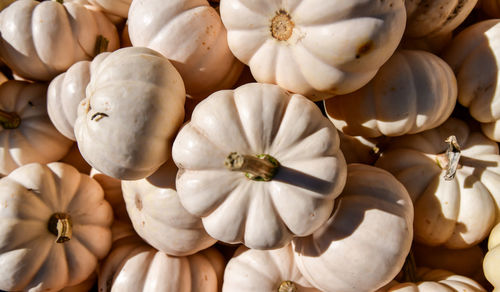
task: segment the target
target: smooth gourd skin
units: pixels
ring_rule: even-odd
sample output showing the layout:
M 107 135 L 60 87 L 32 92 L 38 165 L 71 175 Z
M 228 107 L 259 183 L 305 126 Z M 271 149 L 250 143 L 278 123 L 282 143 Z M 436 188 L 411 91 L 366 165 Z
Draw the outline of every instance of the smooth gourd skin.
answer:
M 2 264 L 0 276 L 0 289 L 8 291 L 57 291 L 67 286 L 75 285 L 85 280 L 95 271 L 98 261 L 106 256 L 111 247 L 111 233 L 110 226 L 113 220 L 112 208 L 104 199 L 103 191 L 97 182 L 86 175 L 79 173 L 73 166 L 56 162 L 47 164 L 32 163 L 18 168 L 0 180 L 0 200 L 1 204 L 0 221 L 0 260 Z M 70 214 L 72 222 L 72 238 L 64 243 L 56 243 L 56 237 L 47 227 L 51 215 L 59 212 Z
M 500 289 L 500 272 L 499 268 L 500 264 L 500 224 L 497 224 L 492 230 L 489 237 L 488 242 L 488 251 L 484 258 L 483 264 L 483 268 L 484 274 L 486 278 L 494 287 L 494 292 L 498 292 Z
M 497 143 L 487 138 L 479 132 L 471 130 L 465 122 L 455 119 L 450 119 L 441 126 L 421 133 L 393 138 L 375 165 L 389 171 L 405 185 L 415 205 L 415 240 L 423 244 L 434 246 L 443 245 L 449 248 L 466 248 L 479 243 L 488 235 L 495 222 L 500 220 L 498 216 L 500 197 L 500 157 Z M 448 146 L 444 141 L 451 135 L 455 135 L 461 148 L 461 156 L 455 178 L 445 181 L 444 176 L 446 171 L 438 161 L 439 155 L 444 154 Z
M 34 162 L 45 163 L 57 161 L 65 156 L 73 143 L 58 132 L 51 122 L 47 113 L 47 102 L 46 98 L 47 90 L 47 85 L 43 83 L 33 83 L 12 80 L 7 81 L 0 85 L 0 110 L 17 114 L 21 121 L 18 127 L 14 129 L 7 129 L 0 125 L 0 173 L 5 175 L 22 165 Z
M 86 98 L 79 104 L 77 117 L 74 127 L 75 135 L 80 151 L 87 162 L 101 172 L 114 178 L 131 180 L 144 178 L 150 175 L 170 158 L 170 147 L 175 134 L 183 121 L 184 114 L 185 91 L 181 76 L 167 59 L 157 52 L 147 48 L 137 47 L 127 47 L 114 52 L 101 54 L 92 61 L 90 82 L 86 89 Z
M 292 92 L 302 94 L 314 100 L 320 100 L 334 95 L 345 94 L 355 91 L 367 83 L 394 52 L 402 37 L 406 20 L 406 14 L 403 0 L 374 1 L 354 0 L 349 1 L 341 0 L 297 0 L 293 1 L 277 0 L 221 0 L 220 5 L 221 18 L 228 31 L 228 43 L 231 50 L 236 57 L 251 68 L 252 74 L 258 82 L 276 84 Z M 284 21 L 289 29 L 280 34 L 272 32 L 272 24 L 276 17 Z M 276 22 L 277 32 L 281 22 Z
M 131 42 L 134 46 L 144 46 L 158 51 L 171 61 L 183 78 L 187 93 L 196 98 L 203 98 L 218 90 L 229 88 L 234 84 L 242 70 L 243 66 L 233 55 L 228 47 L 226 30 L 216 10 L 210 6 L 206 0 L 134 0 L 131 5 L 128 16 L 128 29 Z
M 496 141 L 500 141 L 500 107 L 497 106 L 500 101 L 500 81 L 499 74 L 500 70 L 498 65 L 500 58 L 500 19 L 490 19 L 473 24 L 462 31 L 454 38 L 442 56 L 450 65 L 457 77 L 458 87 L 458 99 L 459 103 L 468 108 L 471 116 L 481 123 L 483 133 L 491 139 Z
M 297 238 L 293 240 L 293 247 L 295 260 L 299 269 L 307 280 L 315 287 L 323 291 L 373 291 L 389 283 L 400 271 L 410 250 L 413 237 L 413 206 L 407 191 L 401 183 L 387 171 L 379 168 L 363 164 L 349 164 L 346 186 L 337 200 L 337 206 L 330 219 L 320 228 L 308 237 Z
M 32 0 L 20 0 L 13 3 L 0 12 L 0 54 L 5 63 L 19 76 L 32 80 L 48 81 L 66 70 L 73 64 L 81 60 L 91 60 L 96 54 L 96 42 L 99 35 L 103 36 L 109 41 L 106 51 L 115 51 L 119 46 L 119 38 L 115 26 L 99 11 L 89 10 L 79 3 L 69 2 L 61 4 L 56 1 L 46 1 L 40 2 Z
M 169 160 L 150 176 L 141 180 L 127 181 L 122 181 L 123 198 L 124 198 L 128 214 L 137 233 L 147 242 L 158 250 L 170 255 L 181 256 L 193 254 L 214 244 L 216 240 L 207 234 L 199 217 L 193 215 L 187 212 L 181 204 L 175 186 L 175 180 L 177 169 L 173 161 Z
M 448 119 L 452 112 L 457 98 L 457 82 L 452 70 L 442 59 L 428 52 L 415 50 L 401 50 L 395 52 L 393 56 L 383 65 L 372 80 L 362 88 L 350 94 L 338 96 L 324 101 L 325 109 L 328 117 L 338 129 L 348 135 L 368 137 L 391 136 L 397 136 L 421 132 L 438 126 Z
M 303 96 L 290 93 L 273 84 L 250 83 L 233 90 L 217 91 L 199 103 L 192 113 L 191 120 L 181 128 L 174 142 L 171 155 L 179 170 L 176 182 L 177 191 L 182 204 L 188 212 L 201 217 L 208 234 L 219 240 L 230 243 L 242 243 L 251 248 L 270 249 L 284 246 L 295 236 L 305 236 L 311 233 L 327 220 L 334 206 L 334 200 L 339 194 L 345 182 L 346 166 L 343 155 L 339 149 L 339 138 L 336 130 L 315 104 Z M 268 154 L 276 159 L 281 165 L 275 177 L 269 181 L 256 181 L 248 179 L 244 173 L 227 169 L 224 165 L 225 158 L 233 152 L 249 155 Z

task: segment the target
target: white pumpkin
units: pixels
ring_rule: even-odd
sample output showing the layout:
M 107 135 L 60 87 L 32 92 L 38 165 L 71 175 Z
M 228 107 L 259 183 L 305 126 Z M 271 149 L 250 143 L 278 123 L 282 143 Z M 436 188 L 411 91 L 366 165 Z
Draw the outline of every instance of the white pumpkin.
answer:
M 250 67 L 253 75 L 258 82 L 276 84 L 290 91 L 304 95 L 314 100 L 320 100 L 334 95 L 345 94 L 355 91 L 367 83 L 394 52 L 402 37 L 406 20 L 406 14 L 403 0 L 376 1 L 354 0 L 299 0 L 295 1 L 275 0 L 221 0 L 220 5 L 221 18 L 228 31 L 228 43 L 231 50 L 238 59 Z
M 91 177 L 99 183 L 103 189 L 105 195 L 105 199 L 109 202 L 113 209 L 114 219 L 125 222 L 130 223 L 130 219 L 126 209 L 125 201 L 124 200 L 121 185 L 121 180 L 111 177 L 100 172 L 93 167 L 89 172 Z
M 89 164 L 101 172 L 114 178 L 131 180 L 144 178 L 150 175 L 169 159 L 171 143 L 184 118 L 185 89 L 180 75 L 168 60 L 160 54 L 148 48 L 136 47 L 126 47 L 111 53 L 100 54 L 91 63 L 91 78 L 86 90 L 86 98 L 80 103 L 74 127 L 75 135 L 81 154 Z
M 323 291 L 373 291 L 389 283 L 400 271 L 410 250 L 413 232 L 413 206 L 407 191 L 401 183 L 388 172 L 379 168 L 363 164 L 349 164 L 346 186 L 338 199 L 337 207 L 331 217 L 323 226 L 308 237 L 293 239 L 294 256 L 299 269 L 307 280 L 315 287 Z
M 175 188 L 175 180 L 177 168 L 173 162 L 169 160 L 152 175 L 144 179 L 132 181 L 122 181 L 123 198 L 124 198 L 127 210 L 135 230 L 143 239 L 158 250 L 170 255 L 181 256 L 193 254 L 214 244 L 216 240 L 207 234 L 199 217 L 193 215 L 187 212 L 181 204 Z
M 337 131 L 315 104 L 303 96 L 289 93 L 276 85 L 255 83 L 249 83 L 233 90 L 218 91 L 200 102 L 195 108 L 190 121 L 179 131 L 172 149 L 172 157 L 179 169 L 176 182 L 177 191 L 182 204 L 188 212 L 200 217 L 209 235 L 226 243 L 243 243 L 250 248 L 269 249 L 285 246 L 294 236 L 305 236 L 311 233 L 327 220 L 334 206 L 334 200 L 343 188 L 346 172 L 345 159 L 340 151 Z M 246 164 L 238 172 L 236 168 L 241 161 Z
M 10 291 L 56 291 L 68 286 L 76 285 L 87 279 L 96 269 L 98 261 L 106 256 L 111 246 L 111 233 L 110 226 L 113 219 L 111 207 L 105 200 L 102 189 L 96 181 L 81 173 L 71 166 L 63 163 L 56 162 L 45 165 L 34 163 L 22 166 L 0 180 L 0 260 L 2 264 L 0 276 L 0 289 Z
M 4 82 L 0 86 L 0 169 L 0 173 L 5 175 L 22 165 L 34 162 L 45 163 L 57 161 L 65 156 L 72 144 L 71 140 L 66 138 L 58 132 L 49 119 L 47 112 L 47 103 L 46 99 L 47 89 L 47 85 L 42 83 L 33 83 L 12 80 Z
M 66 70 L 73 64 L 81 60 L 89 60 L 102 51 L 102 47 L 106 42 L 105 51 L 115 51 L 119 46 L 119 40 L 116 28 L 103 14 L 97 11 L 87 9 L 83 5 L 72 2 L 46 1 L 40 2 L 32 0 L 20 0 L 13 3 L 0 12 L 0 54 L 7 65 L 17 74 L 22 77 L 33 80 L 48 81 Z
M 384 136 L 397 136 L 421 132 L 438 126 L 448 119 L 452 112 L 457 98 L 457 83 L 452 69 L 441 59 L 435 55 L 425 51 L 409 50 L 400 50 L 395 53 L 380 69 L 373 79 L 366 85 L 360 89 L 350 94 L 338 96 L 324 101 L 326 114 L 336 127 L 346 134 L 354 136 L 375 137 Z
M 494 287 L 493 292 L 496 292 L 500 291 L 500 272 L 499 268 L 500 262 L 500 224 L 497 224 L 492 230 L 488 239 L 488 250 L 484 258 L 483 265 L 484 274 L 486 278 Z
M 243 66 L 232 54 L 228 47 L 226 36 L 226 31 L 216 10 L 210 6 L 206 0 L 133 0 L 128 15 L 128 32 L 133 46 L 143 46 L 156 50 L 168 58 L 180 73 L 185 83 L 187 93 L 194 97 L 203 98 L 215 91 L 231 87 L 238 78 Z

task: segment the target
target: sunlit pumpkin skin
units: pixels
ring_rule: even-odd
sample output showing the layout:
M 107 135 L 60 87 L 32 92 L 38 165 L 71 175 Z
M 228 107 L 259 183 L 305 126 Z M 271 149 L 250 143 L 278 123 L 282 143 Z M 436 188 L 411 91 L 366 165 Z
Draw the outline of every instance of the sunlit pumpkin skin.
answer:
M 298 269 L 294 261 L 291 243 L 282 248 L 271 250 L 261 250 L 249 249 L 244 246 L 240 246 L 236 251 L 233 257 L 229 260 L 224 273 L 224 280 L 222 288 L 222 292 L 231 292 L 235 291 L 248 292 L 260 291 L 261 292 L 285 292 L 289 291 L 302 292 L 320 292 L 320 290 L 312 287 L 304 278 Z
M 328 219 L 334 205 L 334 200 L 339 194 L 345 182 L 346 170 L 345 160 L 339 149 L 339 138 L 336 130 L 315 104 L 303 96 L 290 93 L 273 84 L 248 83 L 233 90 L 219 91 L 209 96 L 196 106 L 189 122 L 179 132 L 174 142 L 171 156 L 179 169 L 176 181 L 177 191 L 182 204 L 188 212 L 201 217 L 208 234 L 217 239 L 227 243 L 243 243 L 250 248 L 269 249 L 285 246 L 294 236 L 304 236 L 310 234 Z M 244 172 L 229 170 L 223 163 L 233 151 L 257 159 L 255 155 L 266 154 L 274 158 L 281 165 L 269 181 L 250 180 Z
M 90 80 L 90 61 L 79 61 L 71 66 L 67 71 L 56 76 L 49 84 L 47 95 L 47 108 L 50 119 L 59 132 L 69 139 L 76 141 L 74 133 L 74 126 L 77 116 L 77 111 L 79 103 L 86 97 L 86 88 Z
M 444 61 L 435 55 L 424 51 L 410 50 L 401 50 L 395 52 L 393 56 L 383 65 L 375 76 L 367 85 L 352 93 L 335 97 L 324 101 L 325 109 L 328 117 L 339 130 L 351 136 L 375 137 L 384 136 L 397 136 L 421 132 L 439 126 L 451 115 L 457 99 L 457 83 L 453 71 Z
M 131 42 L 135 46 L 143 46 L 156 50 L 168 58 L 180 73 L 185 83 L 187 93 L 196 98 L 203 98 L 215 91 L 222 89 L 230 88 L 238 78 L 243 66 L 233 55 L 228 47 L 226 30 L 223 25 L 219 15 L 209 4 L 206 0 L 136 0 L 131 3 L 128 18 L 128 30 Z
M 494 287 L 494 292 L 500 291 L 500 269 L 499 271 L 500 263 L 500 224 L 497 224 L 492 230 L 489 237 L 488 242 L 488 251 L 484 258 L 483 264 L 483 268 L 484 274 L 486 278 Z
M 407 21 L 405 33 L 405 37 L 418 38 L 434 36 L 451 32 L 463 22 L 473 9 L 478 1 L 479 0 L 404 0 L 407 13 Z
M 293 240 L 295 260 L 299 269 L 307 280 L 315 287 L 323 291 L 373 291 L 389 283 L 400 271 L 410 250 L 412 240 L 413 206 L 410 197 L 402 184 L 388 172 L 382 169 L 363 164 L 349 164 L 346 186 L 338 198 L 337 206 L 332 216 L 323 226 L 308 237 L 297 238 Z
M 96 181 L 81 173 L 71 166 L 63 163 L 56 162 L 47 164 L 34 163 L 22 166 L 0 180 L 0 261 L 2 265 L 2 273 L 0 273 L 0 289 L 8 291 L 57 291 L 67 286 L 75 285 L 85 280 L 95 271 L 98 260 L 106 256 L 111 246 L 111 232 L 110 228 L 113 218 L 111 207 L 105 200 L 102 189 Z M 69 227 L 60 219 L 61 226 L 70 229 L 71 237 L 63 232 L 59 238 L 54 234 L 54 214 L 67 214 Z
M 364 1 L 356 0 L 352 1 L 334 0 L 328 1 L 314 0 L 291 1 L 277 0 L 223 0 L 220 4 L 221 18 L 228 31 L 228 43 L 231 50 L 237 58 L 250 67 L 253 75 L 258 82 L 276 84 L 290 91 L 304 95 L 314 100 L 320 100 L 334 95 L 345 94 L 355 91 L 367 83 L 394 52 L 402 37 L 406 20 L 406 14 L 403 1 Z
M 500 19 L 492 19 L 476 23 L 466 28 L 458 34 L 452 41 L 442 56 L 450 65 L 457 77 L 458 89 L 458 99 L 459 103 L 468 108 L 471 116 L 482 124 L 482 130 L 485 135 L 496 141 L 500 141 L 500 107 L 497 106 L 500 101 L 500 80 L 499 76 L 500 70 L 497 64 L 500 59 Z
M 0 173 L 5 175 L 22 165 L 34 162 L 45 163 L 57 161 L 65 156 L 72 144 L 71 140 L 66 138 L 58 132 L 49 119 L 47 112 L 47 102 L 46 98 L 47 90 L 47 85 L 42 83 L 33 83 L 11 80 L 0 85 L 0 110 L 3 112 L 18 118 L 19 123 L 17 127 L 11 127 L 10 122 L 13 117 L 1 117 L 2 121 L 0 127 L 0 141 L 2 141 L 0 148 Z
M 66 70 L 73 64 L 81 60 L 91 60 L 100 50 L 95 47 L 99 41 L 98 35 L 106 38 L 109 42 L 106 47 L 107 52 L 115 50 L 119 47 L 119 38 L 115 26 L 100 12 L 87 9 L 83 5 L 71 2 L 45 1 L 41 2 L 30 0 L 20 0 L 13 3 L 0 12 L 0 54 L 7 65 L 17 74 L 22 77 L 33 80 L 48 81 Z
M 185 89 L 180 75 L 168 60 L 159 53 L 147 48 L 137 47 L 126 47 L 111 53 L 101 53 L 91 63 L 91 78 L 86 90 L 86 98 L 79 104 L 77 116 L 74 126 L 75 136 L 82 155 L 89 164 L 104 174 L 119 179 L 135 180 L 149 176 L 170 158 L 170 149 L 173 138 L 184 118 Z
M 122 185 L 123 195 L 128 213 L 136 231 L 144 240 L 157 249 L 169 255 L 182 256 L 193 254 L 214 244 L 216 240 L 207 234 L 199 217 L 193 215 L 187 212 L 181 204 L 175 186 L 175 181 L 177 168 L 173 162 L 169 160 L 152 175 L 144 179 L 132 181 L 122 181 Z
M 380 290 L 380 292 L 486 292 L 486 290 L 479 284 L 475 281 L 467 277 L 455 274 L 446 270 L 423 268 L 418 268 L 416 275 L 418 282 L 414 283 L 409 282 L 403 283 L 399 283 L 395 282 L 388 286 L 387 289 Z
M 115 242 L 111 251 L 101 266 L 98 278 L 98 291 L 125 292 L 135 292 L 139 291 L 146 292 L 192 292 L 196 291 L 217 292 L 221 286 L 225 262 L 221 254 L 214 248 L 201 251 L 193 255 L 177 257 L 168 255 L 153 248 L 145 243 L 137 236 L 128 236 L 120 239 Z
M 466 248 L 479 243 L 488 235 L 495 222 L 499 221 L 500 210 L 497 203 L 500 202 L 500 158 L 497 143 L 487 138 L 480 132 L 470 130 L 465 122 L 455 119 L 450 119 L 440 127 L 417 134 L 393 138 L 375 165 L 383 168 L 389 171 L 405 185 L 415 205 L 415 240 L 423 244 L 434 246 L 443 245 L 449 248 Z M 443 159 L 448 146 L 445 140 L 451 135 L 455 135 L 461 150 L 459 164 L 454 177 L 449 180 L 445 180 L 446 168 Z

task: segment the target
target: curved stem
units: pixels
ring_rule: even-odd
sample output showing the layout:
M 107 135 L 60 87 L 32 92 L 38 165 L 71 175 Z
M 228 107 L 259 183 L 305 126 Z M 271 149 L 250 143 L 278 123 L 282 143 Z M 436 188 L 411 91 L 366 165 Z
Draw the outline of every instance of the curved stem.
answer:
M 278 289 L 278 292 L 296 292 L 298 291 L 296 285 L 291 281 L 283 281 L 280 285 Z
M 14 129 L 20 126 L 21 120 L 18 114 L 14 112 L 8 112 L 1 110 L 0 111 L 0 122 L 1 126 L 5 129 Z
M 438 164 L 441 168 L 446 170 L 444 177 L 445 180 L 451 180 L 455 177 L 456 171 L 459 167 L 459 162 L 461 154 L 461 150 L 457 140 L 455 136 L 451 135 L 444 141 L 448 144 L 448 148 L 444 154 L 437 155 L 436 159 Z
M 54 213 L 50 218 L 48 224 L 48 229 L 52 234 L 56 235 L 56 243 L 63 243 L 70 240 L 72 235 L 72 220 L 70 215 L 65 213 Z
M 241 154 L 233 152 L 225 159 L 224 163 L 227 168 L 232 171 L 237 171 L 244 172 L 246 176 L 250 179 L 258 181 L 270 181 L 276 174 L 279 168 L 279 163 L 276 159 L 271 156 L 267 154 L 263 154 L 255 156 Z

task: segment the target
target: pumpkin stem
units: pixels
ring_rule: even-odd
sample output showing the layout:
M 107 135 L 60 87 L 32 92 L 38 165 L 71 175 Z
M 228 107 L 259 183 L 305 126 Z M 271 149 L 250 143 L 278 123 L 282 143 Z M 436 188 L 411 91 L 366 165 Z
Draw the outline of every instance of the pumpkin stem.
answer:
M 48 224 L 48 229 L 52 234 L 56 235 L 56 243 L 63 243 L 70 240 L 72 235 L 72 220 L 70 215 L 65 213 L 54 213 L 50 218 Z
M 444 154 L 437 155 L 436 159 L 438 164 L 441 168 L 446 170 L 444 177 L 445 180 L 452 180 L 455 176 L 457 168 L 459 168 L 459 162 L 461 153 L 461 149 L 455 136 L 451 135 L 444 141 L 448 144 L 448 148 Z
M 94 48 L 94 56 L 96 56 L 101 53 L 106 51 L 107 49 L 109 44 L 109 40 L 102 35 L 98 35 L 96 38 L 96 40 Z
M 5 129 L 14 129 L 20 126 L 21 120 L 18 114 L 14 112 L 8 112 L 1 110 L 0 111 L 0 122 L 1 126 Z
M 404 265 L 402 269 L 403 277 L 403 282 L 410 282 L 415 283 L 418 281 L 417 276 L 416 269 L 416 264 L 412 249 L 410 251 L 407 257 L 406 257 Z
M 276 174 L 278 170 L 280 165 L 278 161 L 270 155 L 266 154 L 262 154 L 254 156 L 248 155 L 240 154 L 233 152 L 225 159 L 224 163 L 227 168 L 232 171 L 239 171 L 244 172 L 246 177 L 253 180 L 258 181 L 270 181 Z
M 296 286 L 294 282 L 290 281 L 282 281 L 278 289 L 278 292 L 296 292 L 298 291 Z

